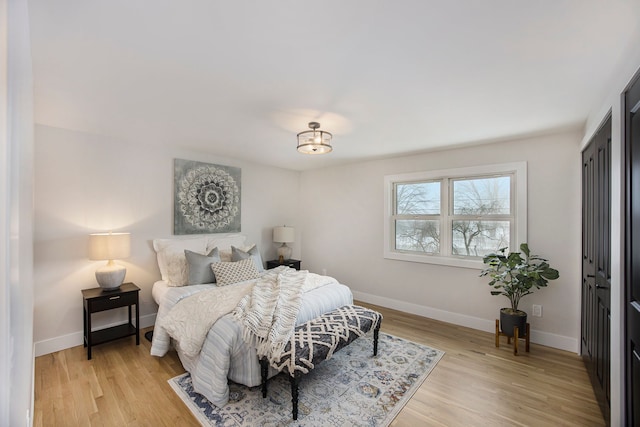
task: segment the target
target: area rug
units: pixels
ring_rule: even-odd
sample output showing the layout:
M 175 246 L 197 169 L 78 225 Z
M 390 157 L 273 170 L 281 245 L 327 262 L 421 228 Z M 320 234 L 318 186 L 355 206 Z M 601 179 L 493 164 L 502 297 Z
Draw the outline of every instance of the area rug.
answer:
M 371 334 L 360 338 L 338 352 L 331 359 L 320 364 L 300 380 L 299 408 L 298 421 L 292 420 L 291 391 L 289 377 L 283 373 L 269 379 L 267 398 L 263 398 L 260 387 L 246 387 L 230 382 L 230 400 L 224 407 L 219 408 L 209 403 L 207 399 L 193 391 L 190 374 L 186 373 L 169 380 L 171 386 L 203 426 L 290 426 L 388 426 L 395 417 L 421 385 L 444 354 L 442 351 L 380 332 L 378 355 L 373 357 L 373 340 Z

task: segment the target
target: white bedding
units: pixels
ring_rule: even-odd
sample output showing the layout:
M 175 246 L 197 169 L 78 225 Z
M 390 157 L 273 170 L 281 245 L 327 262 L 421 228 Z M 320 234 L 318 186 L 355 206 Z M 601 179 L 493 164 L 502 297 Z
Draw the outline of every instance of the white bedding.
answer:
M 251 348 L 242 338 L 242 328 L 230 313 L 221 317 L 210 329 L 200 353 L 192 357 L 179 350 L 178 354 L 185 369 L 191 373 L 194 390 L 203 395 L 211 402 L 219 407 L 228 402 L 228 379 L 251 387 L 261 384 L 260 368 L 255 348 Z M 307 292 L 303 296 L 296 324 L 300 324 L 343 305 L 352 304 L 353 298 L 349 288 L 334 281 Z M 216 288 L 216 285 L 195 285 L 179 287 L 170 287 L 165 280 L 154 283 L 152 294 L 159 307 L 155 325 L 158 325 L 175 304 L 183 299 L 206 289 Z M 170 348 L 171 340 L 168 334 L 161 328 L 155 327 L 154 332 L 151 354 L 155 356 L 163 356 Z M 276 374 L 274 370 L 270 370 L 270 375 Z M 242 282 L 233 286 L 247 284 Z

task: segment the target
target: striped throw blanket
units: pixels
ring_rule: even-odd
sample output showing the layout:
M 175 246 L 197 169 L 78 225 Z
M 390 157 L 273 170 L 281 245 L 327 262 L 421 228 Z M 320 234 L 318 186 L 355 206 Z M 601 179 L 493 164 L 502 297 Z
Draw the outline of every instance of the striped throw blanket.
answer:
M 254 286 L 252 292 L 241 300 L 233 312 L 233 317 L 243 326 L 243 339 L 250 345 L 256 348 L 259 357 L 267 357 L 270 362 L 277 362 L 294 330 L 302 298 L 302 294 L 318 287 L 331 283 L 338 283 L 333 278 L 303 271 L 299 271 L 286 267 L 278 267 L 262 277 Z

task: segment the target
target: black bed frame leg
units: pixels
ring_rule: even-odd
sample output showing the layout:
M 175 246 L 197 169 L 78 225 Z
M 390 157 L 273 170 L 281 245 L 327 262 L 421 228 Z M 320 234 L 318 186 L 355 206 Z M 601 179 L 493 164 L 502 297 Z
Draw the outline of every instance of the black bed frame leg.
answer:
M 378 344 L 380 325 L 380 321 L 374 330 L 374 343 L 373 355 L 376 356 L 377 356 L 378 348 Z
M 266 358 L 261 358 L 260 361 L 261 371 L 262 385 L 261 383 L 262 389 L 262 394 L 263 398 L 266 398 L 267 394 L 267 388 L 268 366 L 269 368 L 268 362 Z
M 294 376 L 290 376 L 291 391 L 292 399 L 292 412 L 293 420 L 297 420 L 298 415 L 299 381 L 300 376 L 296 373 Z

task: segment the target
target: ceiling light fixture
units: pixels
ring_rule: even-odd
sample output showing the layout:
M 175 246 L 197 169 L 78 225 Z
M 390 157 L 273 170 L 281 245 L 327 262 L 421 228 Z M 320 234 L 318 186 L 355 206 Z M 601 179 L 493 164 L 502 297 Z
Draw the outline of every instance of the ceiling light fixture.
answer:
M 297 134 L 298 145 L 297 148 L 298 152 L 305 154 L 323 154 L 331 152 L 332 148 L 331 144 L 332 134 L 325 131 L 319 130 L 320 124 L 316 122 L 309 122 L 308 126 L 311 130 L 304 131 Z

